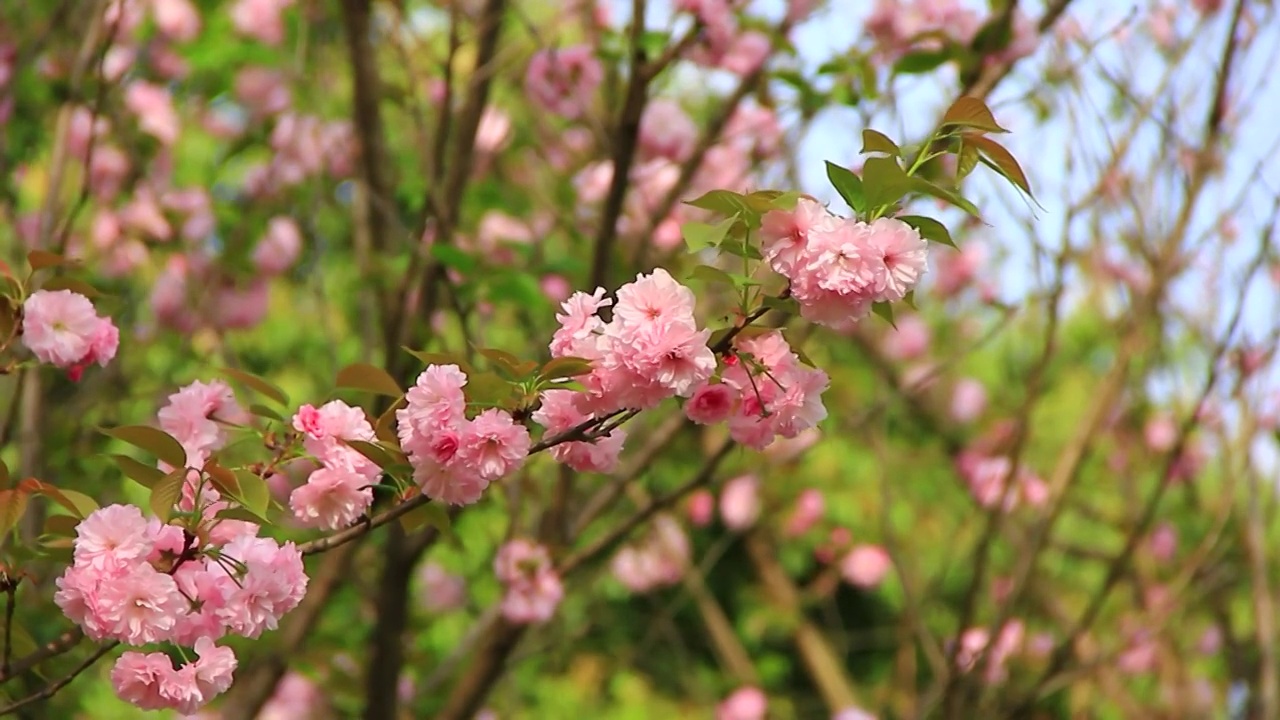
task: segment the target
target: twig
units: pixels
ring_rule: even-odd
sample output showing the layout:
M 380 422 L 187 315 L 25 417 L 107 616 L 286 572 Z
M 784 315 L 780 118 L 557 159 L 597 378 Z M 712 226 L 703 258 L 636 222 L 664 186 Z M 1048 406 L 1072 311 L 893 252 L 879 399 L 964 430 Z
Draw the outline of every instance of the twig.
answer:
M 73 681 L 78 676 L 119 645 L 118 641 L 112 641 L 101 646 L 77 666 L 66 676 L 35 693 L 12 703 L 0 709 L 0 716 L 13 714 L 25 707 L 50 698 Z

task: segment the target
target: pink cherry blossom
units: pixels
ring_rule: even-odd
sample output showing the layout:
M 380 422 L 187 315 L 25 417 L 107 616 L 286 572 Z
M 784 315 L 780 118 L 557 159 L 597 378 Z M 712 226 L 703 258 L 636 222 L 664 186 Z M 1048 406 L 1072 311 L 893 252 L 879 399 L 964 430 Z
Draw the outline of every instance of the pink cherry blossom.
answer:
M 987 404 L 987 396 L 985 386 L 975 378 L 961 378 L 953 388 L 950 409 L 950 416 L 958 422 L 965 423 L 973 422 L 983 413 Z
M 614 556 L 611 566 L 614 577 L 632 592 L 645 593 L 657 588 L 673 585 L 681 579 L 691 559 L 691 546 L 682 528 L 673 518 L 667 515 L 660 515 L 655 520 L 651 532 L 641 543 L 625 547 Z
M 233 87 L 235 96 L 253 116 L 260 118 L 278 114 L 288 110 L 292 103 L 291 93 L 285 75 L 277 70 L 261 66 L 250 66 L 240 69 L 236 74 Z
M 182 444 L 189 456 L 207 454 L 227 443 L 227 433 L 223 423 L 236 422 L 245 419 L 245 414 L 238 404 L 231 388 L 224 382 L 216 380 L 210 382 L 194 381 L 168 396 L 168 401 L 158 414 L 158 423 L 161 429 L 170 434 Z M 194 464 L 193 457 L 188 457 L 189 464 Z
M 891 567 L 891 561 L 887 552 L 880 546 L 863 544 L 854 547 L 845 555 L 840 565 L 840 571 L 843 578 L 851 584 L 861 588 L 868 589 L 878 586 L 887 575 Z
M 292 492 L 289 502 L 296 518 L 305 525 L 329 529 L 339 529 L 353 524 L 363 516 L 372 503 L 373 494 L 370 482 L 364 475 L 339 468 L 325 466 L 311 473 L 306 482 Z
M 749 686 L 740 688 L 723 700 L 716 708 L 716 720 L 765 720 L 767 712 L 767 698 L 763 691 L 756 687 Z
M 111 674 L 111 681 L 116 694 L 121 698 L 144 710 L 156 710 L 170 708 L 172 703 L 161 691 L 161 683 L 173 673 L 172 663 L 168 656 L 161 653 L 142 653 L 130 651 L 122 654 L 113 667 Z
M 563 587 L 552 566 L 547 548 L 527 540 L 516 539 L 509 541 L 500 548 L 494 559 L 494 570 L 498 578 L 506 587 L 501 606 L 503 616 L 510 622 L 520 624 L 534 624 L 546 622 L 552 617 L 563 596 Z
M 41 291 L 33 292 L 23 303 L 21 340 L 40 361 L 64 368 L 96 362 L 104 367 L 115 356 L 118 345 L 118 332 L 109 319 L 98 317 L 91 300 L 70 290 Z
M 760 496 L 760 480 L 752 475 L 742 475 L 726 482 L 720 496 L 719 505 L 721 518 L 728 528 L 739 531 L 749 528 L 759 517 L 762 508 Z
M 821 520 L 825 511 L 825 500 L 821 491 L 815 488 L 810 488 L 803 491 L 797 498 L 791 513 L 786 523 L 786 534 L 790 537 L 798 537 L 805 534 Z
M 114 504 L 97 509 L 77 525 L 73 556 L 75 565 L 103 567 L 119 565 L 129 565 L 147 557 L 152 549 L 152 540 L 147 522 L 137 506 Z
M 691 523 L 697 527 L 704 527 L 710 524 L 715 515 L 716 505 L 716 499 L 710 491 L 700 489 L 691 495 L 687 503 L 687 512 Z
M 167 89 L 139 80 L 133 80 L 125 89 L 125 106 L 137 117 L 140 130 L 157 138 L 163 145 L 171 145 L 176 142 L 180 126 L 180 121 L 172 102 L 172 97 Z
M 256 720 L 295 720 L 299 718 L 320 717 L 323 700 L 320 688 L 313 681 L 295 671 L 287 671 L 276 686 L 275 691 L 264 705 Z
M 267 44 L 277 45 L 283 42 L 285 30 L 282 14 L 285 9 L 293 4 L 293 0 L 237 0 L 230 10 L 230 13 L 234 27 L 239 33 Z
M 419 597 L 424 607 L 431 613 L 444 613 L 463 607 L 466 602 L 466 583 L 464 578 L 448 572 L 442 565 L 432 560 L 423 564 L 418 574 L 421 590 Z
M 198 9 L 191 0 L 151 0 L 151 10 L 157 29 L 168 38 L 178 42 L 187 42 L 193 40 L 200 32 L 201 21 Z
M 716 424 L 729 418 L 732 414 L 738 401 L 738 391 L 729 385 L 721 383 L 703 385 L 696 390 L 685 404 L 684 409 L 686 416 L 693 422 L 704 425 Z
M 518 469 L 527 457 L 531 443 L 529 433 L 523 425 L 516 424 L 509 413 L 498 409 L 490 409 L 483 412 L 468 424 L 459 440 L 456 460 L 467 472 L 471 472 L 488 481 L 496 480 Z
M 884 345 L 886 353 L 891 357 L 900 360 L 906 360 L 918 358 L 928 351 L 930 339 L 930 330 L 928 325 L 919 315 L 911 314 L 896 320 L 896 327 L 887 334 Z
M 267 230 L 253 250 L 251 260 L 259 272 L 268 275 L 278 275 L 284 273 L 296 263 L 300 254 L 303 241 L 302 234 L 297 224 L 292 218 L 281 216 L 272 218 L 268 223 Z
M 569 119 L 578 119 L 588 110 L 595 93 L 604 76 L 602 65 L 596 57 L 594 49 L 587 45 L 578 45 L 570 47 L 538 51 L 529 61 L 525 78 L 525 88 L 530 97 L 543 108 Z
M 647 104 L 641 119 L 638 142 L 640 153 L 646 158 L 660 157 L 679 162 L 687 160 L 692 153 L 698 136 L 697 126 L 678 102 L 672 99 L 659 97 L 652 100 Z
M 614 428 L 609 434 L 591 441 L 578 441 L 557 444 L 549 451 L 554 459 L 578 471 L 608 473 L 616 469 L 619 457 L 627 436 L 623 428 Z M 542 392 L 540 408 L 532 414 L 532 419 L 545 428 L 548 436 L 570 431 L 593 417 L 578 410 L 575 391 L 553 389 Z

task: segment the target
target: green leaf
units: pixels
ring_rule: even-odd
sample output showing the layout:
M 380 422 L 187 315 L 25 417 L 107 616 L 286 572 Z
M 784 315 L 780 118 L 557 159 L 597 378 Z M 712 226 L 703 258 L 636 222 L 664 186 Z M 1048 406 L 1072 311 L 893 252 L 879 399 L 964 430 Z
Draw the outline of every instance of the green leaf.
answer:
M 913 227 L 927 240 L 951 246 L 956 247 L 946 226 L 937 220 L 925 216 L 907 215 L 898 217 L 897 219 Z
M 904 295 L 903 302 L 908 305 L 911 309 L 916 310 L 917 308 L 915 301 L 915 290 L 911 290 Z
M 898 74 L 921 74 L 930 72 L 952 59 L 951 49 L 935 51 L 920 51 L 907 54 L 900 58 L 893 66 L 893 73 Z
M 161 430 L 147 426 L 136 425 L 100 430 L 105 434 L 139 448 L 150 453 L 162 461 L 175 468 L 182 468 L 186 466 L 186 453 L 182 446 L 175 438 Z
M 690 274 L 688 278 L 699 280 L 710 285 L 724 285 L 732 287 L 735 285 L 733 278 L 726 272 L 717 268 L 707 265 L 697 265 Z
M 866 161 L 863 171 L 863 187 L 868 208 L 876 208 L 896 204 L 911 188 L 911 178 L 902 169 L 894 157 L 871 157 Z
M 669 43 L 669 34 L 665 32 L 652 30 L 645 32 L 641 35 L 639 45 L 647 58 L 655 58 L 661 56 L 665 49 Z
M 231 520 L 236 520 L 258 524 L 261 524 L 268 519 L 263 516 L 259 515 L 242 506 L 231 506 L 218 511 L 215 516 L 220 519 Z
M 112 458 L 123 474 L 144 487 L 151 488 L 165 477 L 165 473 L 156 467 L 148 465 L 128 456 L 117 454 L 111 454 Z
M 469 274 L 478 267 L 478 261 L 467 253 L 451 245 L 436 243 L 431 246 L 430 252 L 432 257 L 447 267 L 454 269 L 464 274 Z
M 894 320 L 894 311 L 891 303 L 883 302 L 877 302 L 872 304 L 872 312 L 877 316 L 883 319 L 896 329 L 896 324 Z
M 858 214 L 864 213 L 867 209 L 866 197 L 862 180 L 849 170 L 827 160 L 826 165 L 828 179 L 836 190 L 849 206 Z
M 943 116 L 941 127 L 956 127 L 971 128 L 989 132 L 1004 133 L 1009 132 L 997 123 L 991 111 L 982 100 L 971 96 L 962 96 L 951 105 Z
M 714 225 L 698 222 L 686 222 L 681 229 L 685 242 L 691 252 L 697 252 L 710 248 L 718 246 L 738 220 L 734 217 L 730 217 Z
M 11 478 L 9 469 L 2 459 L 0 459 L 0 488 L 8 488 L 11 482 Z
M 966 138 L 966 143 L 978 149 L 989 162 L 990 166 L 1029 196 L 1033 196 L 1028 181 L 1018 162 L 1008 150 L 994 140 L 984 136 L 970 136 Z
M 773 210 L 792 211 L 795 207 L 802 193 L 794 191 L 760 190 L 747 195 L 745 199 L 749 205 L 763 214 Z
M 47 291 L 68 290 L 91 299 L 102 297 L 102 293 L 84 281 L 69 277 L 63 276 L 51 278 L 41 285 L 41 289 Z
M 167 522 L 172 516 L 173 510 L 181 495 L 187 472 L 183 467 L 165 475 L 163 479 L 150 489 L 149 506 L 153 513 L 163 522 Z
M 398 397 L 404 393 L 393 378 L 382 369 L 367 363 L 354 363 L 341 369 L 337 376 L 336 383 L 339 388 L 344 388 L 365 391 L 375 394 L 393 397 Z
M 863 146 L 860 152 L 864 154 L 876 152 L 881 153 L 885 153 L 895 157 L 901 157 L 901 151 L 898 145 L 891 139 L 887 136 L 873 129 L 868 128 L 863 130 L 862 134 L 863 142 Z
M 583 358 L 568 356 L 553 359 L 546 363 L 539 372 L 539 378 L 550 380 L 581 376 L 591 373 L 594 367 L 593 361 Z
M 981 219 L 980 213 L 975 205 L 953 190 L 945 188 L 918 176 L 911 176 L 911 187 L 913 191 L 939 198 L 956 206 L 975 218 Z
M 962 141 L 957 152 L 957 161 L 956 180 L 958 182 L 968 176 L 976 166 L 979 160 L 979 153 L 977 148 L 973 144 Z
M 737 215 L 747 217 L 756 214 L 752 207 L 748 204 L 744 195 L 726 190 L 713 190 L 691 201 L 685 201 L 688 205 L 712 211 L 730 217 Z
M 281 405 L 286 407 L 290 405 L 288 396 L 280 387 L 256 375 L 232 368 L 223 368 L 219 373 L 263 395 Z
M 241 493 L 237 500 L 247 509 L 262 518 L 266 519 L 270 503 L 270 491 L 264 479 L 254 473 L 247 470 L 240 469 L 234 472 L 241 489 Z
M 721 244 L 720 249 L 724 253 L 752 260 L 762 260 L 763 256 L 755 244 L 742 242 L 725 242 Z

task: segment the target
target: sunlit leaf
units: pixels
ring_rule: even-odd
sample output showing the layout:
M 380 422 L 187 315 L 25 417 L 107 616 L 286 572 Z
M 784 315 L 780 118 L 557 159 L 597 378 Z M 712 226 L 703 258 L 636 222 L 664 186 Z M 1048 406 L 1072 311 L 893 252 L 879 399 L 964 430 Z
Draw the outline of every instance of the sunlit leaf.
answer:
M 683 224 L 681 229 L 685 242 L 691 252 L 698 252 L 710 248 L 718 246 L 724 239 L 732 227 L 738 220 L 733 216 L 713 225 L 699 222 L 688 222 Z
M 285 422 L 284 418 L 281 414 L 267 406 L 257 403 L 249 404 L 248 410 L 250 414 L 279 422 Z
M 398 397 L 404 393 L 393 378 L 384 370 L 368 363 L 354 363 L 341 369 L 337 375 L 336 384 L 339 388 L 359 390 L 392 397 Z
M 979 151 L 973 144 L 966 142 L 962 142 L 957 153 L 957 163 L 956 176 L 957 182 L 968 176 L 976 166 L 979 160 Z
M 172 516 L 174 507 L 180 498 L 186 477 L 187 470 L 180 468 L 168 474 L 159 482 L 152 486 L 148 504 L 153 513 L 163 522 L 167 522 Z
M 2 459 L 0 459 L 0 488 L 8 488 L 10 484 L 11 478 L 9 469 Z
M 946 226 L 937 220 L 924 216 L 907 215 L 896 218 L 913 227 L 927 240 L 955 247 L 955 244 Z
M 962 96 L 951 105 L 943 116 L 941 127 L 956 127 L 971 128 L 991 132 L 1004 133 L 1009 132 L 997 123 L 991 111 L 982 100 L 971 96 Z
M 694 267 L 689 276 L 690 279 L 695 279 L 711 285 L 725 285 L 731 287 L 735 285 L 734 281 L 730 275 L 724 271 L 708 265 L 699 265 Z
M 28 493 L 15 489 L 0 491 L 0 537 L 7 535 L 18 523 L 25 513 L 29 499 Z
M 874 208 L 892 205 L 900 201 L 905 194 L 911 190 L 911 179 L 900 166 L 894 157 L 873 157 L 867 159 L 863 169 L 863 188 L 868 208 Z
M 1010 152 L 996 141 L 984 136 L 971 136 L 966 138 L 966 143 L 975 147 L 993 164 L 996 171 L 1015 185 L 1029 196 L 1032 195 L 1028 180 L 1018 162 Z
M 897 157 L 901 155 L 901 151 L 899 147 L 892 139 L 880 132 L 873 129 L 867 128 L 862 131 L 863 146 L 860 152 L 865 154 L 875 152 L 888 154 Z
M 102 430 L 103 433 L 146 451 L 174 468 L 181 468 L 186 466 L 186 453 L 182 446 L 175 438 L 161 430 L 147 426 L 136 425 L 134 426 L 124 426 Z
M 540 377 L 546 379 L 557 379 L 581 376 L 591 373 L 593 369 L 592 361 L 584 358 L 576 357 L 560 357 L 548 361 L 539 372 Z
M 877 316 L 883 319 L 896 329 L 896 324 L 894 318 L 894 312 L 892 304 L 887 302 L 877 302 L 872 304 L 872 312 Z
M 911 189 L 916 192 L 932 196 L 943 200 L 963 210 L 970 215 L 976 218 L 981 219 L 977 206 L 953 190 L 943 187 L 921 177 L 917 176 L 911 176 Z
M 858 214 L 864 213 L 868 209 L 862 180 L 849 170 L 827 160 L 826 165 L 827 176 L 832 185 L 849 206 Z
M 249 510 L 262 518 L 266 518 L 270 504 L 270 491 L 264 479 L 252 472 L 243 469 L 234 471 L 242 493 L 236 499 Z

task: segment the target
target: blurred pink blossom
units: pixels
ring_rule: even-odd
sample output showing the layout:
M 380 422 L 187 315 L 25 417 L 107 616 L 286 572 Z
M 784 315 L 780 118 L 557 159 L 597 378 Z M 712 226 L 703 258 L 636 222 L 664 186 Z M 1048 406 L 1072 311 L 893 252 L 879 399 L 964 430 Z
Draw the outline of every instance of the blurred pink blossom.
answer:
M 840 568 L 841 576 L 850 584 L 863 589 L 870 589 L 879 585 L 886 577 L 892 565 L 889 555 L 883 547 L 876 545 L 863 544 L 854 547 L 847 553 L 841 562 Z
M 719 506 L 721 518 L 727 527 L 736 531 L 745 530 L 755 523 L 761 513 L 760 480 L 755 475 L 742 475 L 726 482 L 721 492 Z

